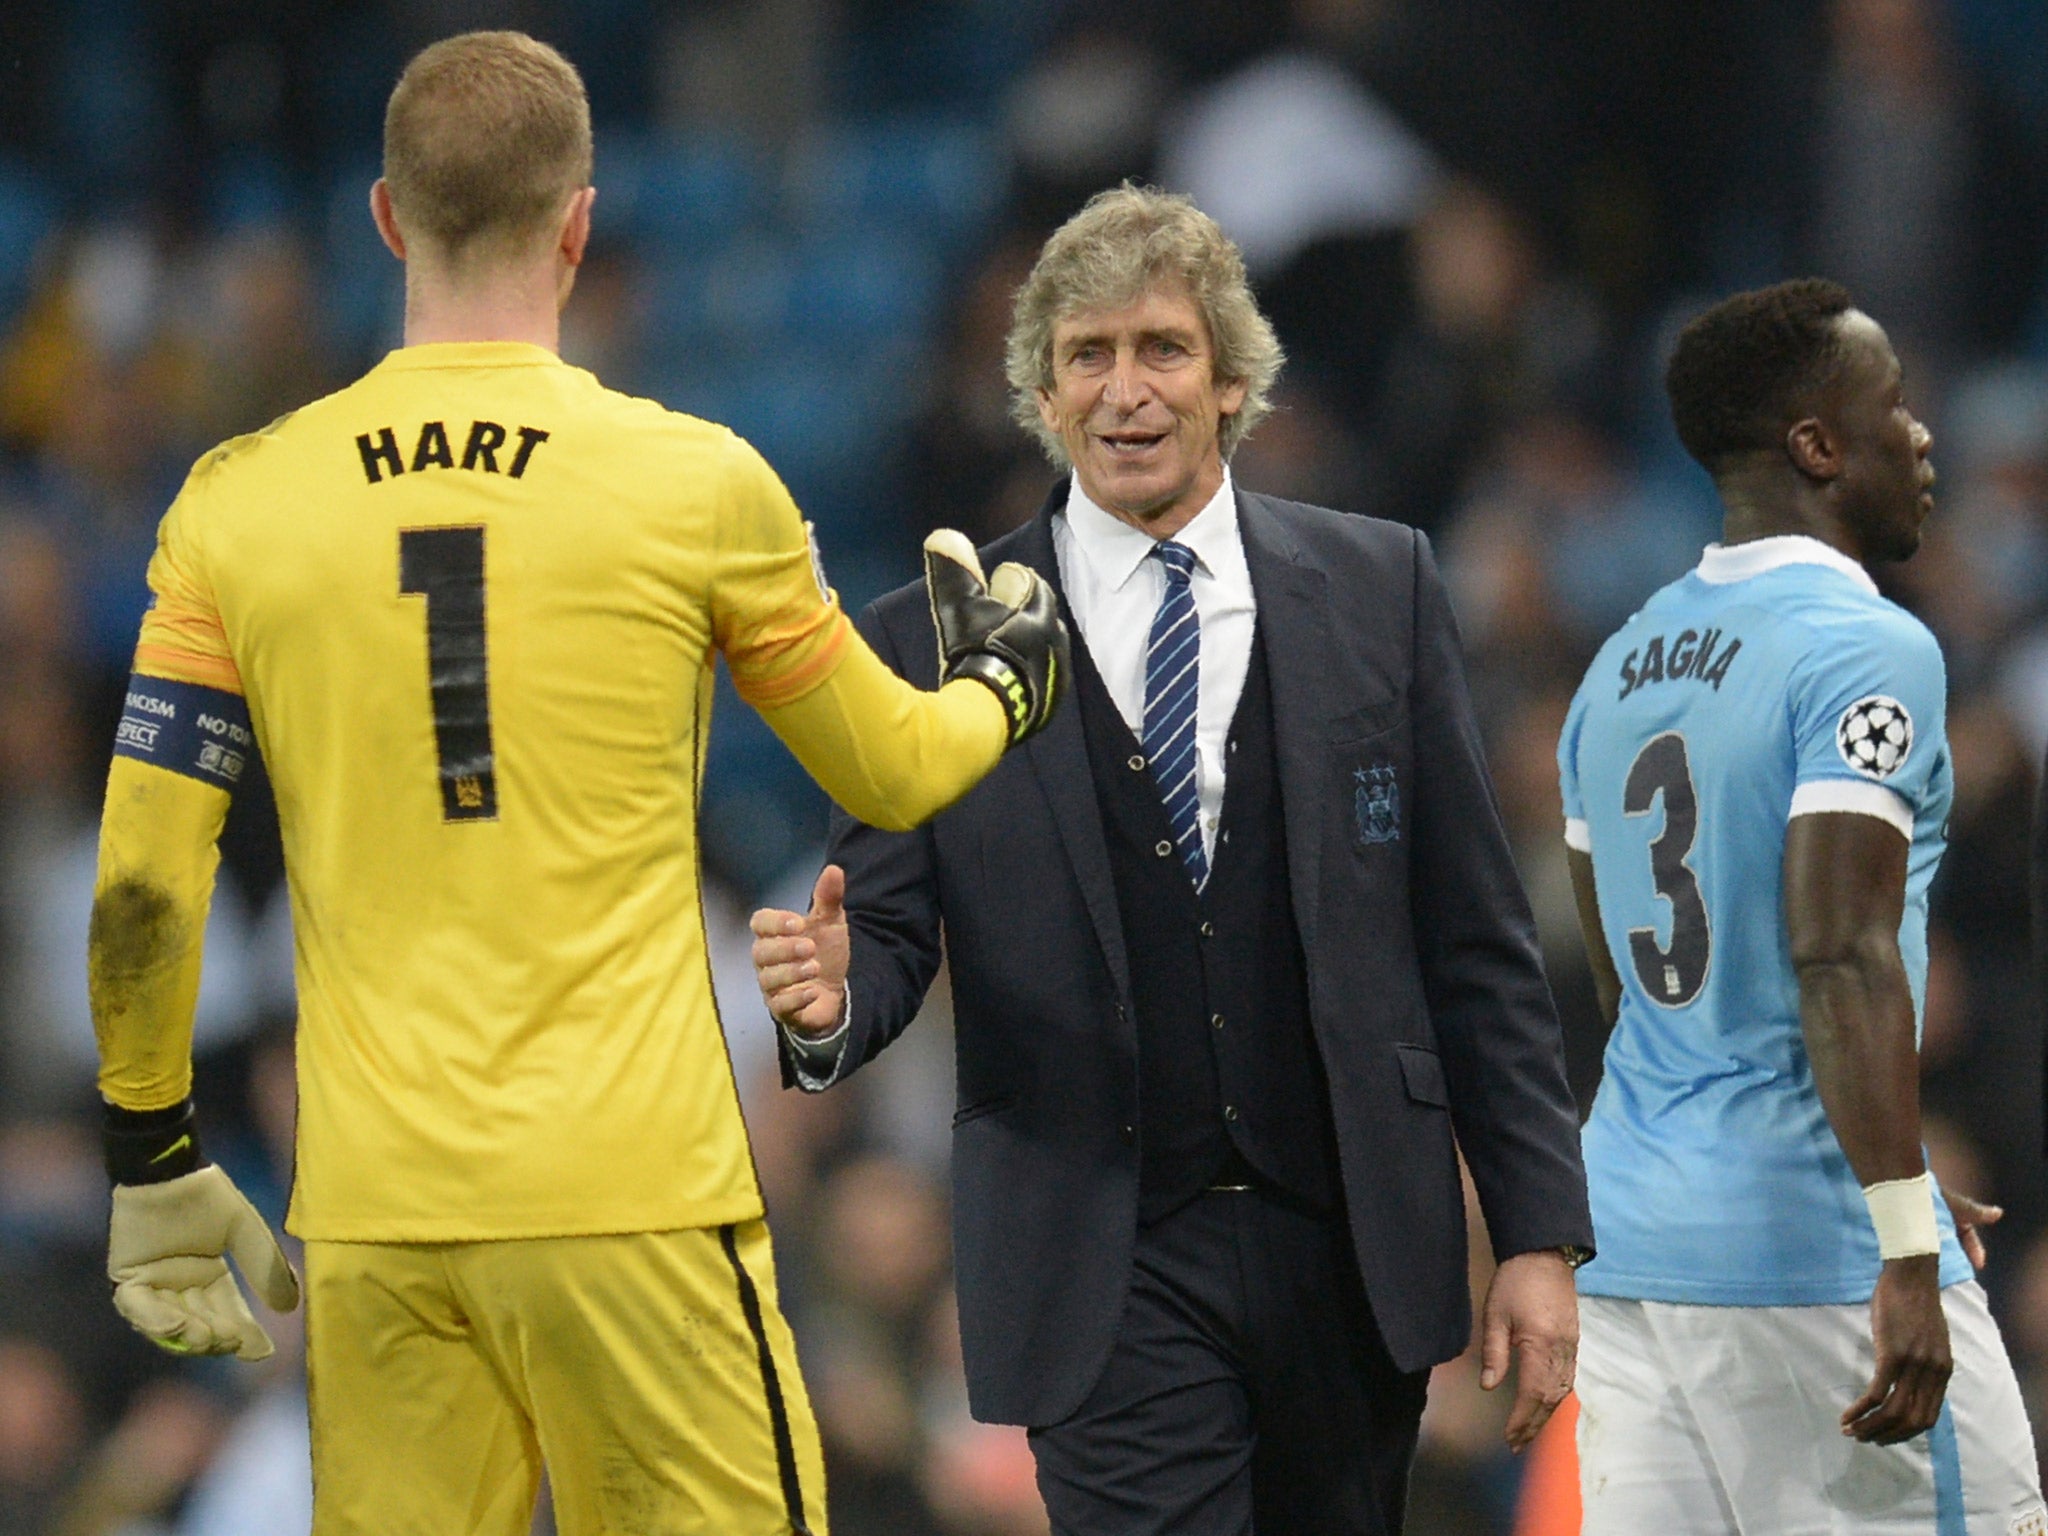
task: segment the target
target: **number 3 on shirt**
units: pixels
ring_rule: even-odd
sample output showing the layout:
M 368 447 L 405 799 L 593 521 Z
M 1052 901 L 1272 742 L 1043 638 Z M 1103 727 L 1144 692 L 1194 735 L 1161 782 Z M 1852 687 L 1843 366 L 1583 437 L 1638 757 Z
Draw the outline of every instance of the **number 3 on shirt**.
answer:
M 1684 736 L 1669 731 L 1648 741 L 1632 763 L 1624 786 L 1624 814 L 1631 817 L 1647 815 L 1659 790 L 1663 797 L 1665 827 L 1649 848 L 1655 892 L 1671 904 L 1671 937 L 1668 949 L 1658 946 L 1656 927 L 1635 927 L 1628 932 L 1631 955 L 1639 981 L 1652 1001 L 1669 1008 L 1681 1008 L 1694 1000 L 1705 982 L 1710 961 L 1711 935 L 1707 911 L 1693 870 L 1686 862 L 1698 832 L 1698 803 Z
M 428 644 L 429 690 L 434 722 L 444 822 L 496 819 L 497 805 L 488 685 L 484 548 L 485 530 L 480 525 L 401 530 L 400 535 L 400 593 L 424 597 Z

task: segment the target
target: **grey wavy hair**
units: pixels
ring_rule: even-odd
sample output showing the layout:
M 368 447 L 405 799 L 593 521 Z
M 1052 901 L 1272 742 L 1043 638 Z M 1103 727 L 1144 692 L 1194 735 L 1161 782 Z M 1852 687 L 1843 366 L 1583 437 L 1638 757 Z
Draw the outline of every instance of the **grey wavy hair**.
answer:
M 1277 338 L 1251 292 L 1241 253 L 1219 226 L 1187 197 L 1127 182 L 1099 193 L 1049 238 L 1016 297 L 1004 360 L 1014 419 L 1034 436 L 1058 468 L 1070 467 L 1063 445 L 1039 417 L 1038 394 L 1053 387 L 1053 333 L 1060 320 L 1089 310 L 1122 308 L 1164 282 L 1182 285 L 1201 311 L 1213 346 L 1216 380 L 1246 384 L 1242 408 L 1220 420 L 1219 447 L 1226 462 L 1243 439 L 1272 410 L 1270 391 L 1285 359 Z

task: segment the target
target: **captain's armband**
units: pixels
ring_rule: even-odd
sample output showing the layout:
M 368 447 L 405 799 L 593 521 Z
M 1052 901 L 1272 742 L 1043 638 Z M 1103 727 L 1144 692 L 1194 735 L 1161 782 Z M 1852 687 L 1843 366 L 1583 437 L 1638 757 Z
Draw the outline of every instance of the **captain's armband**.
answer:
M 230 792 L 236 788 L 255 746 L 246 699 L 229 691 L 137 673 L 130 678 L 114 746 L 115 755 L 134 758 Z

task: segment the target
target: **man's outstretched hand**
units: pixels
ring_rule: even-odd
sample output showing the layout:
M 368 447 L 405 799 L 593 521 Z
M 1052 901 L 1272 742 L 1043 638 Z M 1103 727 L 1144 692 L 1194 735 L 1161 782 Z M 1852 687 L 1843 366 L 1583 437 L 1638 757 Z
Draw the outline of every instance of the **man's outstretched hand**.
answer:
M 848 930 L 843 906 L 845 879 L 842 867 L 828 864 L 817 879 L 807 915 L 776 909 L 758 909 L 751 918 L 752 957 L 762 994 L 772 1016 L 800 1035 L 816 1038 L 829 1034 L 838 1027 L 844 1014 L 849 950 Z

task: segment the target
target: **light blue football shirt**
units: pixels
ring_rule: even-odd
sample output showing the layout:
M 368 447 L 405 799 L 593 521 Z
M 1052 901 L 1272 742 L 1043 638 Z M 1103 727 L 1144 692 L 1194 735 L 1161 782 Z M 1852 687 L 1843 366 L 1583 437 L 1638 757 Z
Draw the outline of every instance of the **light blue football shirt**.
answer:
M 1868 1208 L 1818 1097 L 1804 1043 L 1783 915 L 1782 868 L 1788 819 L 1807 812 L 1846 811 L 1882 816 L 1912 839 L 1900 943 L 1919 1025 L 1927 970 L 1927 892 L 1944 847 L 1953 780 L 1945 736 L 1945 672 L 1937 641 L 1919 621 L 1884 597 L 1852 559 L 1809 537 L 1781 537 L 1708 548 L 1697 569 L 1657 592 L 1600 651 L 1575 697 L 1558 747 L 1568 843 L 1593 857 L 1602 929 L 1622 982 L 1619 1014 L 1583 1142 L 1599 1256 L 1578 1273 L 1582 1293 L 1697 1304 L 1794 1305 L 1865 1302 L 1881 1266 Z M 1944 1202 L 1936 1196 L 1944 1286 L 1971 1276 Z

